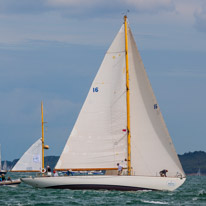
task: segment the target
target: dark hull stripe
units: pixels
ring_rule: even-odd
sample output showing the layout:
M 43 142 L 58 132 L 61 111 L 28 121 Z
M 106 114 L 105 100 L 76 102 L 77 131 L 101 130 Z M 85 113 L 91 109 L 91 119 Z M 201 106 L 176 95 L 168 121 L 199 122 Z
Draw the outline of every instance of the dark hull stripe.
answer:
M 144 188 L 138 187 L 122 186 L 114 185 L 97 185 L 84 184 L 80 185 L 60 185 L 47 187 L 47 188 L 60 189 L 64 189 L 81 190 L 111 190 L 126 191 L 130 191 L 147 190 L 155 190 L 153 189 Z

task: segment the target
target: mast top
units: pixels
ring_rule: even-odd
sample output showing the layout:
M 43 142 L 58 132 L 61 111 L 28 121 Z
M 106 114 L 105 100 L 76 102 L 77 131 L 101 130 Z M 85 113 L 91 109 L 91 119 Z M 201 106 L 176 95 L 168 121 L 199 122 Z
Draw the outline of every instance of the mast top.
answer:
M 124 22 L 128 21 L 127 20 L 127 15 L 124 15 Z
M 124 17 L 125 22 L 127 18 L 127 13 L 129 13 L 129 9 L 127 9 L 125 13 L 122 14 L 125 14 Z

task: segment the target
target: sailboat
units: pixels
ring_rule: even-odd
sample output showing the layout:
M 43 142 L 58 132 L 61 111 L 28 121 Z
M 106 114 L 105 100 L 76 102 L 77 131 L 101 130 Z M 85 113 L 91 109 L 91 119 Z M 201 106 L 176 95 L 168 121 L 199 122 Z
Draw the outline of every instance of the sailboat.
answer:
M 197 174 L 195 175 L 197 176 L 201 176 L 201 171 L 199 167 Z
M 4 169 L 5 167 L 3 165 L 3 171 L 1 168 L 2 168 L 1 161 L 1 144 L 0 146 L 0 175 L 8 173 L 6 172 L 8 171 Z M 5 162 L 4 163 L 5 165 Z
M 184 183 L 186 177 L 174 147 L 149 81 L 126 16 L 124 16 L 124 22 L 108 50 L 105 56 L 97 74 L 92 84 L 87 97 L 80 112 L 75 124 L 57 164 L 54 170 L 61 171 L 104 171 L 105 175 L 82 175 L 51 177 L 22 178 L 22 181 L 32 186 L 40 188 L 93 189 L 122 190 L 166 190 L 171 191 L 176 189 Z M 126 166 L 123 166 L 123 172 L 118 176 L 118 169 L 117 164 L 124 160 L 126 161 Z M 161 177 L 159 173 L 164 169 L 168 171 L 165 177 Z
M 9 180 L 0 181 L 0 186 L 5 186 L 9 185 L 7 186 L 13 185 L 17 185 L 21 183 L 20 179 L 12 180 L 11 179 Z M 1 144 L 0 147 L 0 176 L 4 177 L 2 176 L 4 175 L 8 172 L 7 167 L 7 161 L 4 161 L 3 170 L 1 170 Z
M 43 102 L 41 102 L 42 129 L 42 137 L 37 140 L 23 155 L 15 165 L 12 169 L 11 172 L 41 172 L 46 169 L 44 169 L 44 149 L 49 149 L 49 146 L 44 144 L 44 123 L 45 123 L 43 119 Z

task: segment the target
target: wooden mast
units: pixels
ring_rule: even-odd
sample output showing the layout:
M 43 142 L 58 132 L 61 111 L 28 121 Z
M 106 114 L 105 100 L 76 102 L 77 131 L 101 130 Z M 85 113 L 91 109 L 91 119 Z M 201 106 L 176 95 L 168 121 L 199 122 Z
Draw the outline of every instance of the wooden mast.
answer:
M 43 112 L 43 100 L 41 103 L 41 110 L 42 124 L 42 169 L 44 169 L 44 127 Z
M 41 103 L 41 109 L 42 123 L 42 169 L 44 169 L 44 149 L 49 149 L 49 146 L 44 144 L 44 123 L 48 123 L 46 122 L 44 122 L 43 115 L 43 100 Z
M 127 163 L 128 175 L 131 175 L 131 142 L 130 125 L 130 104 L 129 81 L 129 70 L 128 53 L 128 44 L 127 27 L 127 17 L 125 14 L 124 18 L 125 32 L 125 49 L 126 67 L 126 91 L 127 109 L 127 146 L 128 150 L 127 155 Z

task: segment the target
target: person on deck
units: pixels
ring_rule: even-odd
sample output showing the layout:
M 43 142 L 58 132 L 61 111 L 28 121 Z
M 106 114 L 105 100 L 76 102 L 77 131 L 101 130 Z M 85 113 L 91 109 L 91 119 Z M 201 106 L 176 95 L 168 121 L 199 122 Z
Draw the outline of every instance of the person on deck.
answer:
M 58 176 L 58 174 L 54 169 L 53 171 L 53 176 L 56 177 Z
M 121 164 L 123 168 L 126 168 L 127 166 L 127 159 L 125 157 L 125 159 L 121 161 L 120 166 Z
M 9 178 L 8 176 L 7 181 L 12 181 L 10 177 Z
M 47 176 L 52 176 L 51 170 L 50 166 L 47 166 L 47 171 L 46 169 L 47 173 Z
M 161 177 L 167 177 L 166 174 L 166 173 L 169 171 L 165 169 L 159 172 L 159 173 Z
M 2 180 L 2 176 L 0 174 L 0 183 Z
M 119 163 L 117 163 L 118 169 L 118 175 L 121 175 L 123 168 Z
M 2 181 L 6 181 L 5 175 L 3 173 L 2 176 Z
M 73 174 L 72 170 L 68 170 L 66 174 L 69 176 L 71 176 L 69 175 L 73 176 Z

